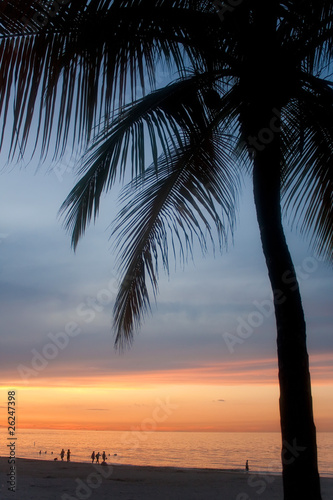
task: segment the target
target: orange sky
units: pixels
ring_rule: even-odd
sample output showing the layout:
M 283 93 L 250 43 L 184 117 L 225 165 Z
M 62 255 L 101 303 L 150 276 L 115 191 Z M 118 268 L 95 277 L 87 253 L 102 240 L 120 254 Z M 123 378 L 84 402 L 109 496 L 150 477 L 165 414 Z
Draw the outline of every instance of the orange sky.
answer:
M 259 361 L 226 363 L 219 365 L 202 366 L 198 369 L 188 369 L 114 375 L 93 377 L 44 379 L 40 377 L 23 385 L 22 381 L 11 385 L 17 392 L 17 428 L 44 428 L 128 430 L 253 431 L 279 431 L 278 398 L 279 394 L 276 378 L 275 360 L 269 359 Z M 332 414 L 332 397 L 333 393 L 332 370 L 329 366 L 329 356 L 322 355 L 312 357 L 312 381 L 316 426 L 319 431 L 333 431 Z M 6 421 L 6 392 L 9 386 L 1 386 L 2 402 L 0 410 L 1 424 Z
M 272 293 L 262 252 L 251 184 L 245 185 L 234 242 L 229 251 L 215 257 L 210 253 L 202 260 L 199 247 L 194 250 L 195 264 L 189 263 L 185 270 L 170 271 L 170 278 L 161 274 L 157 304 L 152 316 L 147 316 L 138 336 L 129 351 L 120 356 L 113 348 L 112 311 L 119 276 L 114 253 L 110 251 L 109 230 L 111 219 L 118 209 L 111 197 L 95 226 L 91 227 L 75 255 L 70 249 L 70 240 L 57 217 L 58 210 L 74 183 L 74 173 L 66 173 L 61 180 L 55 174 L 36 176 L 28 169 L 20 171 L 14 170 L 2 177 L 0 199 L 3 216 L 1 231 L 1 354 L 0 427 L 7 427 L 7 388 L 17 389 L 17 427 L 128 430 L 147 428 L 152 430 L 279 431 L 279 394 L 277 381 L 276 326 L 272 304 Z M 316 427 L 320 431 L 333 431 L 333 401 L 332 302 L 333 290 L 332 269 L 314 255 L 305 243 L 289 231 L 287 237 L 298 274 L 307 324 Z M 226 342 L 226 334 L 237 336 L 239 341 L 231 348 Z M 36 353 L 46 355 L 45 366 L 34 364 Z M 23 366 L 31 372 L 25 380 L 17 369 Z M 246 328 L 246 339 L 238 334 Z M 168 400 L 171 407 L 164 408 Z

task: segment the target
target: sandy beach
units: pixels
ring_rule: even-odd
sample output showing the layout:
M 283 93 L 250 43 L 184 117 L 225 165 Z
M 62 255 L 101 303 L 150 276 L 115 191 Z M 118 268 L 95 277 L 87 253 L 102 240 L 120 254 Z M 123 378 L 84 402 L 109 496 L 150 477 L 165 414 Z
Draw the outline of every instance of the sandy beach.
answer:
M 0 458 L 1 470 L 1 479 L 0 499 L 5 500 L 9 499 L 32 500 L 85 500 L 90 499 L 107 500 L 211 500 L 255 500 L 282 500 L 282 483 L 281 476 L 266 476 L 250 472 L 206 469 L 190 469 L 166 467 L 149 467 L 121 465 L 109 465 L 105 466 L 71 462 L 51 461 L 23 459 L 16 459 L 16 469 L 12 471 L 12 478 L 16 484 L 16 492 L 8 491 L 10 467 L 7 458 Z M 333 479 L 323 478 L 322 483 L 323 500 L 329 500 L 333 498 Z

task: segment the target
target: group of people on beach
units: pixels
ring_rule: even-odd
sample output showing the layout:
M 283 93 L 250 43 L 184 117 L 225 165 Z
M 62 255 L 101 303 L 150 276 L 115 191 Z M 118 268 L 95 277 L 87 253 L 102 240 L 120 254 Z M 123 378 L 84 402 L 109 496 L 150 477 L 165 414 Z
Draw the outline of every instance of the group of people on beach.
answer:
M 103 462 L 102 461 L 102 465 L 105 464 L 106 464 L 106 454 L 104 450 L 102 455 L 98 452 L 97 451 L 96 455 L 94 450 L 91 455 L 92 462 L 93 464 L 96 458 L 96 463 L 99 463 L 100 456 L 102 456 Z
M 65 451 L 63 448 L 60 453 L 61 460 L 63 461 L 65 455 Z M 67 463 L 68 461 L 69 463 L 70 459 L 71 452 L 69 448 L 67 451 Z
M 65 450 L 63 448 L 60 453 L 61 461 L 65 460 L 64 459 L 65 454 Z M 69 448 L 67 451 L 67 461 L 69 462 L 70 460 L 71 452 Z M 42 452 L 40 449 L 39 454 L 42 454 Z M 54 458 L 55 462 L 57 459 L 58 458 Z M 53 451 L 52 450 L 51 455 L 53 455 Z M 45 451 L 45 455 L 47 452 L 48 451 Z

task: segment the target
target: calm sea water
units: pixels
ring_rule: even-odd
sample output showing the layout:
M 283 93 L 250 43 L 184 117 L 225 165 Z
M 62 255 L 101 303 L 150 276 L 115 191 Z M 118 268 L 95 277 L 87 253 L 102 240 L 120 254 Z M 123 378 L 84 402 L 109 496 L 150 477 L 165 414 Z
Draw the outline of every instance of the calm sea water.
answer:
M 58 457 L 62 448 L 71 450 L 71 461 L 89 462 L 92 451 L 106 452 L 108 463 L 121 464 L 206 468 L 244 469 L 245 461 L 249 459 L 250 471 L 281 473 L 280 456 L 280 446 L 281 438 L 279 433 L 216 433 L 194 432 L 160 432 L 108 431 L 84 431 L 21 429 L 17 434 L 16 456 L 26 458 L 39 458 L 51 460 Z M 317 433 L 318 443 L 319 469 L 322 476 L 333 477 L 333 433 Z M 6 445 L 7 434 L 5 429 L 0 429 L 0 456 L 7 456 Z

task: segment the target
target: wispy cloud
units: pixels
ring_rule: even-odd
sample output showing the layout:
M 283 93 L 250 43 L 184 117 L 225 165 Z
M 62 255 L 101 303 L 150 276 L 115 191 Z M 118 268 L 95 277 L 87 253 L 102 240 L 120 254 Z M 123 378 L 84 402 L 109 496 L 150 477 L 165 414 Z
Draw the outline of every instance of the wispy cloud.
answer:
M 110 411 L 109 409 L 105 409 L 101 408 L 103 409 L 97 408 L 89 408 L 85 410 L 90 411 Z

